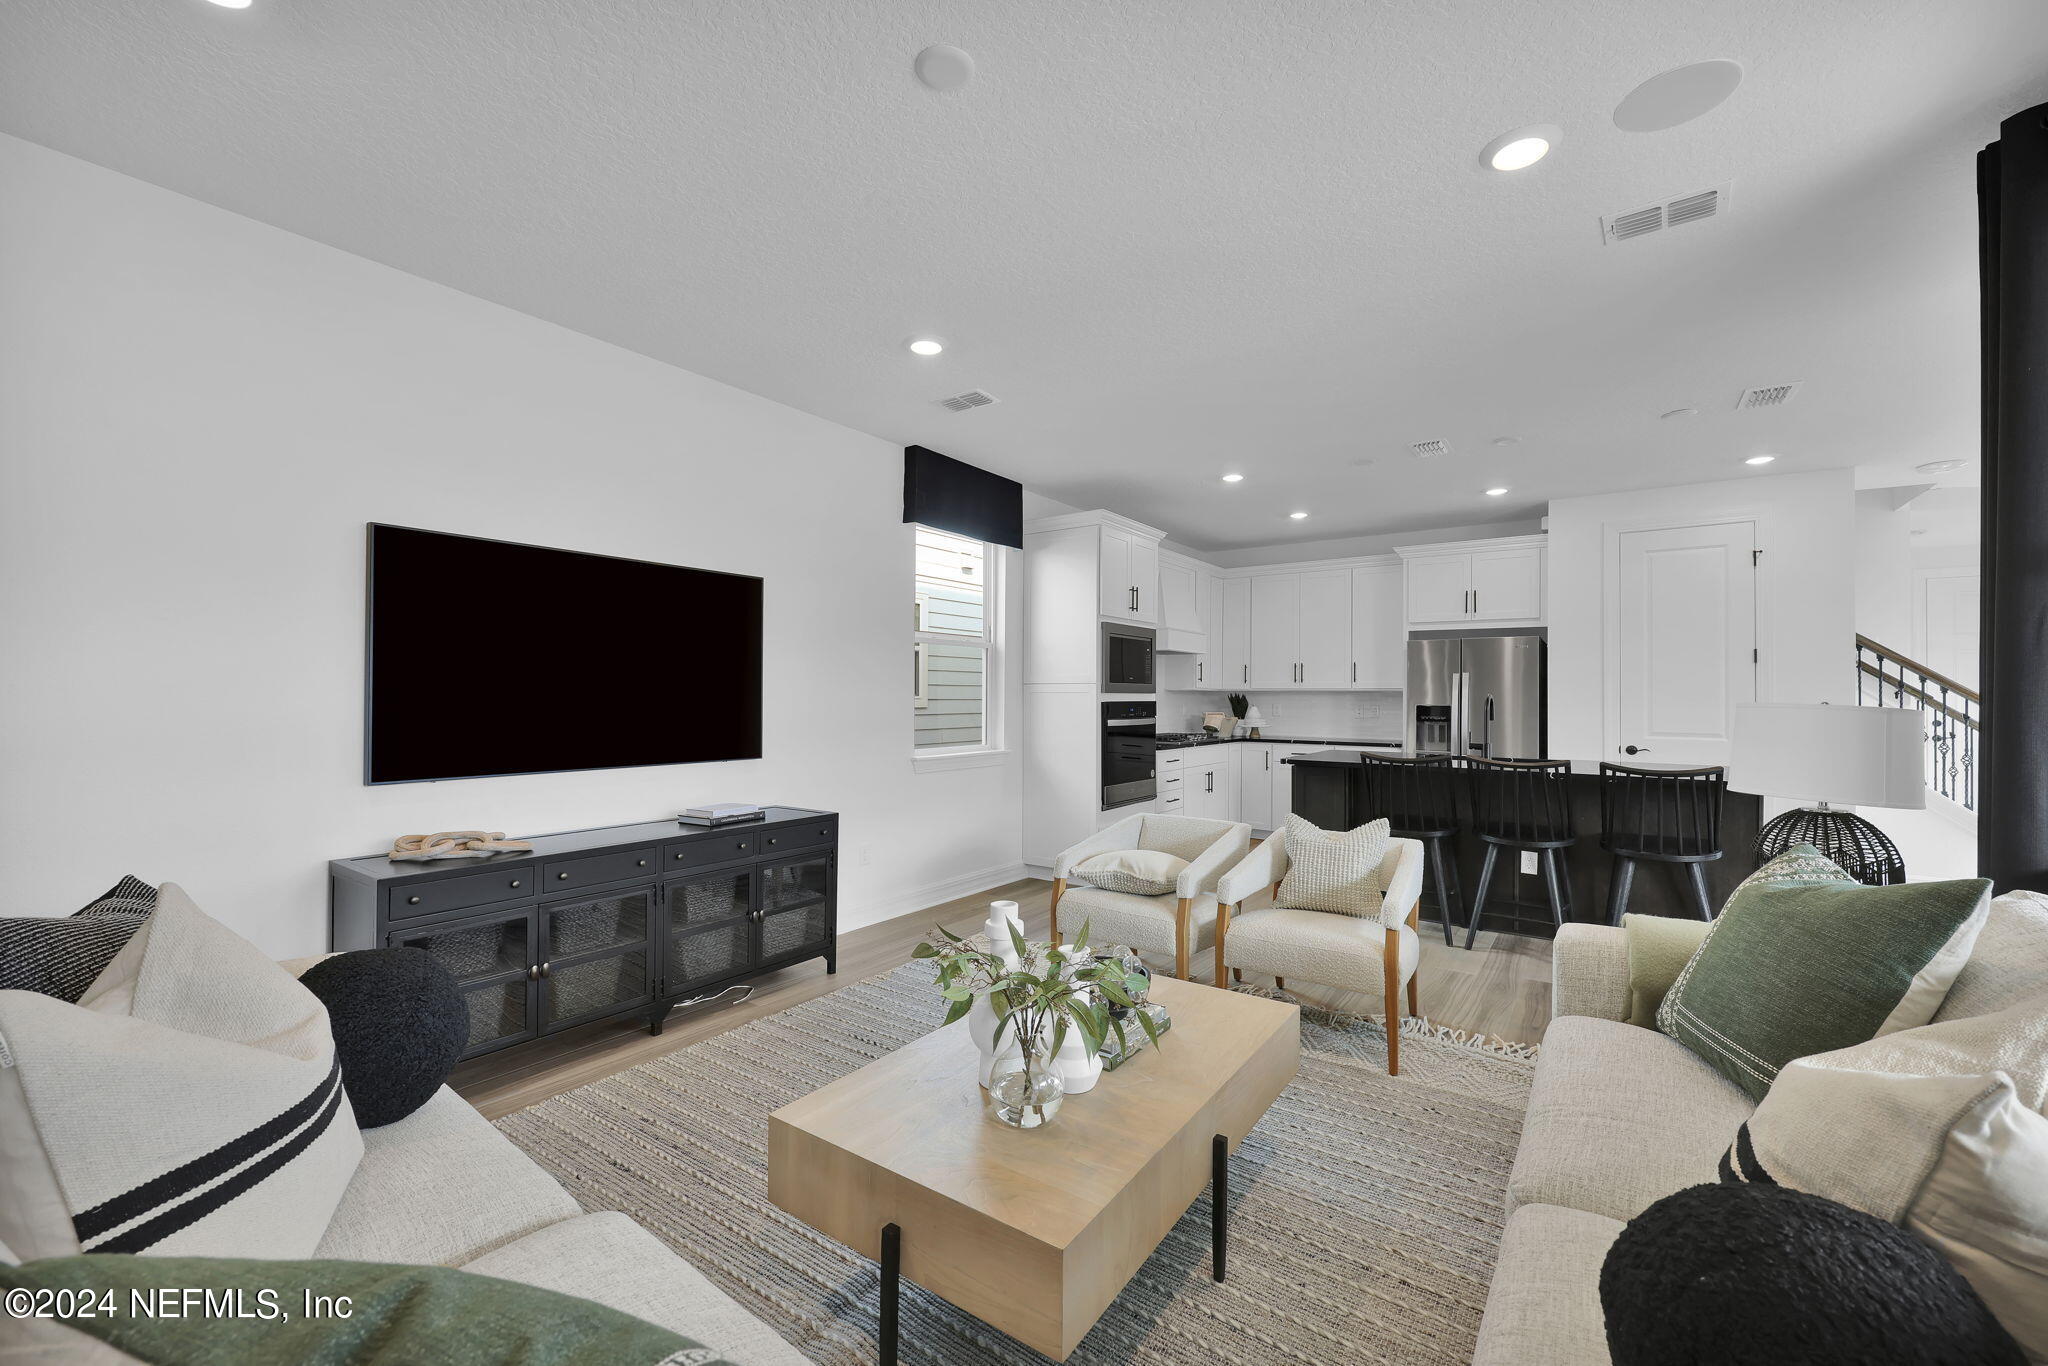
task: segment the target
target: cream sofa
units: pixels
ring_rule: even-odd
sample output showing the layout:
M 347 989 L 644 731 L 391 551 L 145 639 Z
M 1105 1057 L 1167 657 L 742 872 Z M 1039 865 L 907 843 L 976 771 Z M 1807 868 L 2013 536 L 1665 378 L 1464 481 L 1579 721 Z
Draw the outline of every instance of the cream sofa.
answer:
M 1506 1194 L 1509 1214 L 1475 1354 L 1475 1366 L 1608 1366 L 1598 1280 L 1605 1254 L 1626 1222 L 1658 1199 L 1692 1185 L 1718 1180 L 1718 1162 L 1755 1106 L 1748 1097 L 1679 1043 L 1651 1029 L 1625 1024 L 1629 1000 L 1626 936 L 1622 929 L 1576 924 L 1561 928 L 1553 948 L 1553 1016 L 1543 1040 L 1526 1120 Z M 2048 975 L 2048 898 L 2018 892 L 1997 898 L 1976 946 L 1935 1020 L 1985 1015 L 2039 992 Z

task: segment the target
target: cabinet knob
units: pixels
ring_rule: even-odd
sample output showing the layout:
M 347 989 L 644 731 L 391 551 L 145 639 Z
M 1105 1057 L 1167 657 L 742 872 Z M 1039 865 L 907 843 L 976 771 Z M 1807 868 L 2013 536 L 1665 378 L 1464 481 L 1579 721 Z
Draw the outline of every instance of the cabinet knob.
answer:
M 829 828 L 821 828 L 819 832 L 821 836 L 829 836 L 830 833 Z
M 674 855 L 674 858 L 678 861 L 683 860 L 685 856 L 683 852 L 679 852 Z
M 558 880 L 568 880 L 569 874 L 565 872 L 560 872 L 557 874 Z
M 520 879 L 512 879 L 509 884 L 511 888 L 518 888 L 522 885 Z
M 774 838 L 769 838 L 766 843 L 770 846 L 774 846 L 778 841 Z
M 643 858 L 638 860 L 636 866 L 643 867 L 647 866 L 647 860 Z
M 528 981 L 533 981 L 538 980 L 540 974 L 539 969 L 539 964 L 529 965 L 527 972 Z
M 740 841 L 737 846 L 738 849 L 743 851 L 748 849 L 748 843 L 744 841 Z
M 413 905 L 420 904 L 421 898 L 416 895 L 408 898 L 408 904 Z

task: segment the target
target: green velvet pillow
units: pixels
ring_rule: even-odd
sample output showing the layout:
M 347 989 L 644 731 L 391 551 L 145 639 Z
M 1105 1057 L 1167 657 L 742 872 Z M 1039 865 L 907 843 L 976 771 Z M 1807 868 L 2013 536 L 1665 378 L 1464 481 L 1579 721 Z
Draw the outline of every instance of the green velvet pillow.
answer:
M 20 1291 L 69 1312 L 42 1314 L 156 1366 L 236 1366 L 289 1361 L 299 1366 L 600 1366 L 733 1366 L 691 1340 L 594 1302 L 515 1282 L 440 1267 L 315 1260 L 296 1261 L 91 1254 L 0 1266 L 0 1285 L 12 1310 Z
M 1930 1021 L 1963 966 L 1988 915 L 1991 885 L 1984 878 L 1867 888 L 1808 845 L 1800 845 L 1772 861 L 1737 888 L 1657 1010 L 1657 1027 L 1692 1050 L 1755 1099 L 1761 1100 L 1782 1066 L 1796 1059 L 1854 1045 Z

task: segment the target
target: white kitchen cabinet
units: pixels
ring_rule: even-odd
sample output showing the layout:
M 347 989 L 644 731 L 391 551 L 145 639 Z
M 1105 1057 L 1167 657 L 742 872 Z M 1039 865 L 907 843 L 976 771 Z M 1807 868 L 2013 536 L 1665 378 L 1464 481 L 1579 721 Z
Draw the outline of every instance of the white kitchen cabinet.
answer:
M 1197 594 L 1198 614 L 1204 643 L 1195 660 L 1194 686 L 1199 689 L 1211 689 L 1236 685 L 1237 679 L 1222 673 L 1222 590 L 1224 581 L 1210 570 L 1203 568 L 1197 571 Z
M 1545 624 L 1545 546 L 1541 535 L 1484 541 L 1398 548 L 1405 574 L 1404 602 L 1408 627 L 1506 626 L 1540 626 Z
M 1301 688 L 1325 690 L 1349 688 L 1353 653 L 1351 635 L 1351 612 L 1352 576 L 1348 570 L 1305 572 L 1298 576 L 1298 664 L 1296 682 Z
M 1230 770 L 1226 746 L 1217 746 L 1193 751 L 1183 770 L 1181 786 L 1183 797 L 1182 814 L 1210 819 L 1226 820 L 1235 803 L 1230 787 Z
M 1362 690 L 1402 690 L 1406 683 L 1406 634 L 1403 605 L 1403 575 L 1399 561 L 1382 565 L 1356 568 L 1351 571 L 1351 641 L 1353 672 L 1350 687 Z
M 1299 576 L 1291 574 L 1256 575 L 1250 579 L 1250 636 L 1249 685 L 1254 688 L 1293 688 L 1300 658 Z
M 1542 550 L 1524 547 L 1495 551 L 1476 552 L 1471 556 L 1472 618 L 1478 621 L 1521 621 L 1541 618 L 1543 611 L 1542 587 L 1543 577 Z
M 1250 685 L 1251 580 L 1243 577 L 1222 578 L 1220 619 L 1221 645 L 1217 660 L 1215 684 L 1229 690 L 1242 690 Z
M 1277 746 L 1263 742 L 1242 742 L 1237 745 L 1238 781 L 1238 801 L 1236 818 L 1261 831 L 1273 829 L 1273 751 Z
M 1103 526 L 1101 530 L 1101 615 L 1106 618 L 1153 625 L 1158 619 L 1159 577 L 1159 555 L 1157 542 L 1117 527 Z
M 1193 563 L 1182 560 L 1161 558 L 1158 569 L 1159 583 L 1160 626 L 1163 632 L 1201 634 L 1199 575 Z

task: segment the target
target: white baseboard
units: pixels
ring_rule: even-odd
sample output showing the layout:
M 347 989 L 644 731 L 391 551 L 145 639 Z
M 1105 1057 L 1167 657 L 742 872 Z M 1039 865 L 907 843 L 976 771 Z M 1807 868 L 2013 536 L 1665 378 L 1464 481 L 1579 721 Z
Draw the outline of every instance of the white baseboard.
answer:
M 1030 875 L 1021 861 L 991 867 L 897 892 L 881 900 L 869 903 L 856 915 L 843 918 L 841 932 L 906 915 L 938 904 L 1009 883 Z

